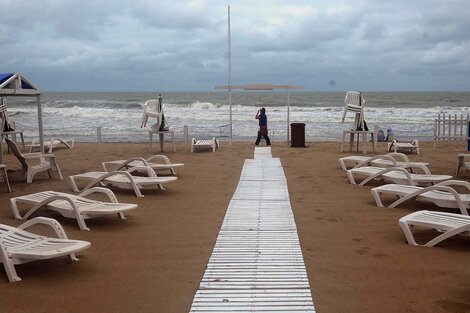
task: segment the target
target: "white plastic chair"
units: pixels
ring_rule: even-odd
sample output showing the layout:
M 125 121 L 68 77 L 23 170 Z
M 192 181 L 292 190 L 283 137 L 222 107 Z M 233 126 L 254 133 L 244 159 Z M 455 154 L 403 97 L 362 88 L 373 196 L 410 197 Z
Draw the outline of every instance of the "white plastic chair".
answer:
M 149 117 L 153 117 L 158 119 L 157 124 L 161 117 L 161 113 L 158 110 L 158 101 L 153 99 L 154 100 L 147 100 L 144 105 L 145 109 L 142 117 L 141 124 L 141 128 L 146 127 L 147 123 Z
M 429 162 L 414 162 L 410 161 L 406 155 L 402 153 L 396 153 L 392 152 L 384 155 L 377 155 L 373 157 L 363 156 L 350 156 L 339 158 L 339 162 L 341 167 L 345 171 L 352 166 L 353 167 L 361 167 L 369 164 L 372 166 L 380 167 L 384 168 L 388 167 L 407 166 L 411 165 L 420 167 L 429 165 Z
M 399 152 L 406 152 L 420 154 L 419 149 L 419 144 L 418 140 L 414 140 L 410 142 L 399 142 L 396 140 L 391 141 L 393 142 L 388 143 L 388 151 Z
M 210 140 L 197 140 L 194 138 L 192 138 L 191 143 L 191 153 L 192 153 L 197 150 L 204 149 L 212 149 L 213 152 L 215 152 L 215 150 L 219 148 L 219 144 L 218 140 L 214 137 Z
M 355 113 L 354 131 L 360 128 L 364 131 L 364 111 L 363 111 L 365 100 L 360 92 L 352 91 L 348 91 L 345 96 L 344 103 L 344 107 L 342 119 L 342 122 L 344 122 L 348 111 Z
M 36 174 L 40 172 L 47 171 L 50 178 L 53 178 L 53 168 L 57 171 L 59 176 L 62 181 L 63 178 L 60 169 L 55 159 L 54 154 L 29 153 L 23 154 L 21 153 L 15 143 L 7 138 L 5 138 L 6 143 L 12 152 L 22 165 L 22 170 L 26 173 L 27 183 L 32 183 L 33 178 Z
M 69 139 L 53 138 L 49 141 L 45 141 L 44 143 L 44 147 L 47 148 L 49 153 L 52 153 L 53 149 L 57 147 L 62 145 L 67 148 L 70 149 L 74 147 L 74 139 Z M 40 146 L 39 141 L 38 139 L 34 139 L 29 146 L 30 147 L 30 151 L 28 152 L 32 153 L 34 149 L 39 148 Z
M 453 180 L 449 180 L 434 185 L 423 188 L 424 187 L 396 184 L 389 184 L 377 187 L 371 189 L 371 192 L 376 202 L 377 207 L 384 207 L 381 197 L 383 195 L 390 195 L 399 198 L 392 203 L 387 207 L 394 208 L 406 201 L 414 199 L 426 202 L 430 202 L 435 204 L 440 207 L 447 208 L 452 208 L 459 209 L 461 214 L 465 215 L 469 215 L 468 210 L 470 207 L 470 194 L 462 194 L 458 192 L 450 186 L 460 186 L 470 191 L 470 182 Z
M 15 219 L 27 219 L 39 209 L 46 208 L 55 211 L 68 218 L 75 218 L 81 230 L 89 230 L 84 220 L 109 215 L 118 215 L 121 219 L 125 219 L 124 212 L 137 208 L 137 204 L 119 203 L 116 197 L 112 191 L 106 188 L 99 187 L 95 187 L 85 191 L 78 195 L 73 195 L 61 192 L 51 191 L 44 191 L 32 194 L 15 197 L 10 199 L 12 212 Z M 101 193 L 107 196 L 110 202 L 99 201 L 87 198 L 86 197 L 95 193 Z M 27 206 L 29 209 L 25 214 L 21 215 L 18 206 L 23 207 Z
M 406 237 L 408 244 L 419 246 L 431 247 L 453 236 L 470 231 L 470 216 L 451 213 L 426 211 L 426 209 L 409 214 L 399 219 L 399 225 L 402 229 Z M 434 229 L 438 231 L 439 235 L 422 245 L 417 243 L 411 231 L 415 226 Z
M 377 180 L 399 184 L 417 186 L 427 186 L 436 184 L 453 178 L 449 175 L 432 175 L 427 167 L 409 166 L 383 168 L 367 166 L 354 168 L 346 171 L 347 175 L 351 184 L 357 184 L 356 177 L 359 176 L 363 178 L 359 185 L 362 186 L 373 180 Z M 415 169 L 420 167 L 424 172 L 424 174 L 411 173 L 406 170 L 409 169 Z
M 112 161 L 102 162 L 102 167 L 106 172 L 110 171 L 109 165 L 116 167 L 112 170 L 117 170 L 128 169 L 138 167 L 149 167 L 158 172 L 166 170 L 170 170 L 171 174 L 177 176 L 175 168 L 184 166 L 184 163 L 172 163 L 167 156 L 163 155 L 154 155 L 150 157 L 145 159 L 141 157 L 133 157 L 126 160 L 118 160 Z
M 75 254 L 90 247 L 91 243 L 86 241 L 68 239 L 63 228 L 56 220 L 42 217 L 38 217 L 25 222 L 17 227 L 0 224 L 0 260 L 3 264 L 8 278 L 10 282 L 17 282 L 21 280 L 15 269 L 15 265 L 29 262 L 39 260 L 49 259 L 68 255 L 72 261 L 79 261 Z M 52 228 L 56 234 L 58 238 L 46 237 L 25 231 L 26 228 L 38 224 L 44 224 Z
M 124 171 L 100 172 L 90 172 L 69 176 L 72 187 L 75 192 L 85 191 L 97 185 L 108 187 L 114 186 L 123 189 L 130 189 L 134 191 L 137 197 L 144 197 L 141 192 L 141 189 L 159 189 L 164 190 L 162 184 L 173 182 L 178 178 L 173 176 L 169 177 L 158 177 L 156 173 L 149 167 L 134 167 Z M 147 173 L 147 177 L 141 176 L 134 176 L 129 173 L 133 171 L 138 171 Z M 81 183 L 86 183 L 86 185 L 81 191 L 77 185 Z

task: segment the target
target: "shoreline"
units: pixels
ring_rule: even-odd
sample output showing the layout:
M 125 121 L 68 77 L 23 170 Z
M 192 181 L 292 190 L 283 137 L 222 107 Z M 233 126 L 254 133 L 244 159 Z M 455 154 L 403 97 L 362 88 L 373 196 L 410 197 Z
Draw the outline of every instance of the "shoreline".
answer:
M 139 208 L 127 214 L 126 221 L 114 217 L 86 220 L 91 231 L 80 231 L 75 220 L 48 213 L 62 224 L 70 238 L 90 241 L 93 247 L 78 254 L 79 262 L 70 265 L 64 257 L 16 266 L 22 282 L 10 284 L 2 272 L 0 312 L 156 312 L 188 312 L 212 251 L 229 202 L 237 185 L 244 159 L 253 158 L 254 144 L 236 141 L 231 146 L 223 140 L 219 151 L 191 153 L 189 144 L 177 142 L 177 153 L 169 152 L 171 145 L 165 144 L 165 153 L 172 161 L 185 163 L 176 182 L 168 185 L 167 190 L 144 191 L 145 198 L 136 198 L 132 192 L 112 188 L 120 202 L 137 203 Z M 284 142 L 274 142 L 272 149 L 273 157 L 280 157 L 286 176 L 290 198 L 315 306 L 319 312 L 393 312 L 402 311 L 431 312 L 464 312 L 470 310 L 468 282 L 470 278 L 467 262 L 470 242 L 468 238 L 454 237 L 433 248 L 412 247 L 406 244 L 404 235 L 398 225 L 398 218 L 418 209 L 443 210 L 435 206 L 413 201 L 395 209 L 377 208 L 369 190 L 372 186 L 350 186 L 338 163 L 338 157 L 359 153 L 339 153 L 340 142 L 308 142 L 306 148 L 288 148 Z M 46 190 L 54 190 L 72 193 L 67 176 L 94 170 L 101 170 L 100 162 L 135 156 L 149 156 L 148 143 L 79 143 L 72 149 L 58 149 L 53 151 L 63 172 L 64 180 L 48 180 L 46 174 L 40 174 L 29 184 L 12 180 L 12 194 L 1 192 L 0 222 L 9 225 L 19 225 L 23 221 L 13 220 L 8 204 L 10 197 Z M 454 175 L 458 153 L 466 153 L 466 142 L 439 142 L 435 151 L 431 142 L 422 142 L 420 155 L 408 155 L 414 161 L 431 161 L 431 173 Z M 19 169 L 19 162 L 5 151 L 5 162 L 9 169 Z M 379 143 L 377 153 L 385 153 L 387 143 Z M 424 232 L 417 237 L 424 240 L 431 234 Z M 154 143 L 153 150 L 157 155 L 158 143 Z M 468 181 L 470 173 L 466 172 L 464 177 Z

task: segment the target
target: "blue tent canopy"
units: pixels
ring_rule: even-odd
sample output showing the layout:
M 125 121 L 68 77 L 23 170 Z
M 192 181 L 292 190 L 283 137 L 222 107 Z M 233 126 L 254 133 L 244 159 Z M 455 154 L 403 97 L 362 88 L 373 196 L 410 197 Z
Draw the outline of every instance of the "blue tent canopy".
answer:
M 39 89 L 37 88 L 29 81 L 24 77 L 18 73 L 0 73 L 0 95 L 23 95 L 27 96 L 36 95 L 41 93 Z

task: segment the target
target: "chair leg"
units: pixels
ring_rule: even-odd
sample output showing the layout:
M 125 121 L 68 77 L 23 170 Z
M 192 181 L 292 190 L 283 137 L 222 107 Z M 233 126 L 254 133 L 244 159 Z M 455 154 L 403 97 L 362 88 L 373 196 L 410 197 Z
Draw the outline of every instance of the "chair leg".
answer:
M 9 257 L 7 252 L 2 242 L 0 245 L 0 259 L 2 262 L 4 266 L 5 271 L 7 275 L 9 282 L 16 282 L 21 281 L 21 278 L 18 276 L 13 263 Z
M 3 168 L 4 172 L 4 178 L 5 182 L 7 185 L 7 187 L 10 194 L 11 192 L 11 188 L 9 183 L 9 179 L 7 173 L 7 169 L 5 168 L 7 167 Z
M 458 157 L 458 161 L 456 173 L 456 177 L 458 177 L 460 169 L 463 165 L 464 161 L 464 158 L 462 157 Z

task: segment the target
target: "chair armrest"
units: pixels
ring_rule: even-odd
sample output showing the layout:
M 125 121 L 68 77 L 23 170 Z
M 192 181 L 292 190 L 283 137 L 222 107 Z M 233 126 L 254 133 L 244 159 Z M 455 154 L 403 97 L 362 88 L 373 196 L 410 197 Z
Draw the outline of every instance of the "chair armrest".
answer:
M 26 230 L 27 228 L 32 226 L 34 225 L 41 224 L 49 226 L 53 229 L 58 237 L 59 238 L 64 239 L 68 239 L 64 230 L 60 223 L 56 220 L 51 218 L 40 217 L 36 217 L 36 218 L 31 219 L 22 224 L 18 226 L 18 229 Z
M 55 158 L 55 155 L 53 154 L 41 154 L 40 152 L 38 153 L 29 153 L 23 154 L 23 157 L 26 159 L 32 159 L 43 158 L 47 158 L 52 159 L 50 158 Z
M 154 155 L 148 158 L 147 159 L 148 162 L 155 160 L 161 160 L 165 163 L 167 164 L 171 164 L 171 163 L 168 157 L 164 155 Z
M 92 187 L 92 188 L 85 190 L 77 196 L 86 197 L 94 193 L 100 193 L 104 194 L 109 197 L 110 202 L 115 203 L 119 203 L 115 195 L 110 189 L 102 187 Z
M 464 159 L 464 160 L 468 158 L 469 160 L 470 158 L 470 154 L 458 154 L 458 158 L 460 159 L 460 158 Z
M 456 180 L 449 180 L 447 181 L 446 181 L 436 184 L 436 186 L 461 186 L 467 188 L 469 191 L 470 189 L 470 183 L 466 181 Z

